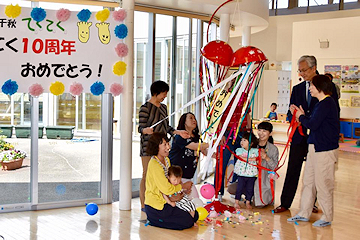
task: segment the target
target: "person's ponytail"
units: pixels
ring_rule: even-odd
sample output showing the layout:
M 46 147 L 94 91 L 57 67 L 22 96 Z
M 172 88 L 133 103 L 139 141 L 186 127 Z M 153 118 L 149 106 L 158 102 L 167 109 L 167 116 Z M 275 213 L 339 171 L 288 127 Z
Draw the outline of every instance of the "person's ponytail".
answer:
M 272 143 L 273 144 L 274 144 L 274 140 L 272 136 L 269 136 L 268 142 Z

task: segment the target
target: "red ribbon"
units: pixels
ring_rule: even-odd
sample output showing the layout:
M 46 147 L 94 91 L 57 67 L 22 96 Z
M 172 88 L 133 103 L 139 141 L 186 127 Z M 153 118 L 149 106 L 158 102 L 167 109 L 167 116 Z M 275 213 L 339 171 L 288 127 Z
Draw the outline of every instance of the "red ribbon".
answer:
M 276 172 L 285 164 L 285 159 L 284 159 L 282 164 L 280 164 L 284 156 L 284 154 L 288 149 L 292 140 L 292 138 L 297 128 L 299 128 L 299 133 L 303 136 L 305 136 L 301 125 L 299 122 L 297 122 L 295 117 L 293 117 L 291 122 L 287 131 L 288 136 L 288 140 L 287 142 L 284 150 L 277 165 L 274 170 L 263 167 L 261 164 L 262 159 L 261 158 L 261 149 L 259 149 L 259 155 L 257 159 L 258 164 L 256 165 L 249 163 L 247 160 L 243 159 L 230 150 L 230 149 L 226 144 L 226 147 L 234 157 L 252 166 L 256 166 L 260 170 L 258 175 L 259 181 L 259 189 L 260 199 L 263 204 L 266 205 L 263 200 L 262 195 L 262 190 L 261 186 L 262 182 L 262 170 L 273 172 L 275 173 L 278 178 L 279 176 L 280 175 Z M 274 179 L 270 179 L 270 183 L 272 196 L 271 204 L 274 200 Z M 222 161 L 223 151 L 224 146 L 220 146 L 220 157 Z M 233 174 L 233 170 L 229 178 L 227 179 L 228 183 Z M 293 116 L 295 116 L 297 110 L 295 110 L 293 114 Z M 221 165 L 221 169 L 222 171 L 222 167 Z

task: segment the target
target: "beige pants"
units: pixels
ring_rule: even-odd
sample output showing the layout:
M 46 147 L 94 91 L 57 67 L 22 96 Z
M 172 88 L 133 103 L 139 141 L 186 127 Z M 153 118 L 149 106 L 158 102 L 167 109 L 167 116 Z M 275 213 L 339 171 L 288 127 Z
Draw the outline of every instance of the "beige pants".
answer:
M 140 190 L 139 195 L 141 204 L 141 208 L 144 208 L 145 206 L 144 201 L 145 203 L 145 199 L 146 181 L 146 176 L 149 162 L 151 158 L 151 156 L 144 156 L 140 158 L 142 159 L 143 173 L 142 178 L 140 182 Z
M 333 193 L 334 189 L 335 169 L 335 165 L 337 161 L 338 157 L 338 149 L 328 151 L 320 152 L 315 152 L 314 145 L 310 144 L 305 167 L 303 179 L 303 187 L 301 199 L 300 211 L 298 215 L 309 219 L 313 208 L 314 202 L 316 195 L 319 205 L 323 212 L 321 219 L 327 222 L 331 222 L 333 219 Z

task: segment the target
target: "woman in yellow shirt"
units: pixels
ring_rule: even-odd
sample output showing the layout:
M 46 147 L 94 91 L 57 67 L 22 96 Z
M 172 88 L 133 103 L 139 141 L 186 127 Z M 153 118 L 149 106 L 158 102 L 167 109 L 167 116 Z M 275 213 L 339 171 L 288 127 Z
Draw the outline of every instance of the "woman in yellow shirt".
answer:
M 171 165 L 168 157 L 170 149 L 169 140 L 165 133 L 153 133 L 149 140 L 147 150 L 148 154 L 152 156 L 148 166 L 146 181 L 145 204 L 145 211 L 150 225 L 170 229 L 180 230 L 192 227 L 198 219 L 198 213 L 196 210 L 193 218 L 188 212 L 184 211 L 177 207 L 173 207 L 166 202 L 162 194 L 169 195 L 181 195 L 183 191 L 188 194 L 191 190 L 192 183 L 191 181 L 174 186 L 167 180 L 168 169 Z

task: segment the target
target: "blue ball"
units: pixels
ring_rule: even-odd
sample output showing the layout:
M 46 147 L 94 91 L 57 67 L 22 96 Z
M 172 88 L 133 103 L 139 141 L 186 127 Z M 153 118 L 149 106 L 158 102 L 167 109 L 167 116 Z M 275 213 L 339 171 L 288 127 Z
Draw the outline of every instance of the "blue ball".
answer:
M 86 210 L 89 215 L 95 215 L 98 211 L 98 205 L 95 203 L 88 203 L 86 206 Z

